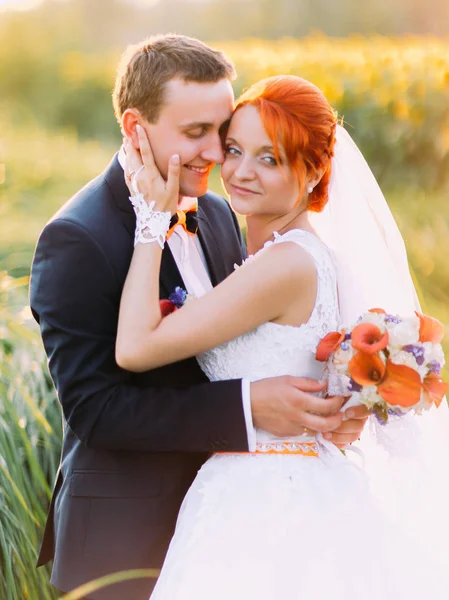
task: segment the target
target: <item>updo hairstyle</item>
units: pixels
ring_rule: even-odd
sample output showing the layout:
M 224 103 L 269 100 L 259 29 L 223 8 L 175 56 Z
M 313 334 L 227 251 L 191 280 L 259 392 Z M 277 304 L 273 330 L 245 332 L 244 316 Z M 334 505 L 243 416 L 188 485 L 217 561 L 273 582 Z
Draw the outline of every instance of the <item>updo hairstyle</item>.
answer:
M 332 157 L 334 152 L 337 115 L 319 88 L 308 81 L 296 76 L 288 75 L 280 75 L 261 80 L 245 91 L 236 102 L 235 111 L 248 104 L 257 107 L 265 130 L 273 145 L 275 156 L 279 162 L 279 146 L 283 148 L 289 164 L 293 171 L 297 175 L 300 187 L 300 199 L 304 196 L 306 175 L 312 176 L 324 168 L 324 173 L 319 182 L 314 188 L 308 199 L 308 210 L 318 212 L 322 211 L 328 200 L 328 187 L 330 182 Z

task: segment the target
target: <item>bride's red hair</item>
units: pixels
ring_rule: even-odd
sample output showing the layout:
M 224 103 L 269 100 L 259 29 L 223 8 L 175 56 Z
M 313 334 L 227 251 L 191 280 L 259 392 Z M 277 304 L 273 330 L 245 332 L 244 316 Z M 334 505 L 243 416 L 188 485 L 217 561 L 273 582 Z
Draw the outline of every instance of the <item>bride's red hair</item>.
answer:
M 336 114 L 319 88 L 308 81 L 293 75 L 280 75 L 265 79 L 254 84 L 239 97 L 236 103 L 235 110 L 247 104 L 257 107 L 264 127 L 273 145 L 275 156 L 279 161 L 279 145 L 283 148 L 290 166 L 298 178 L 300 186 L 300 199 L 304 194 L 306 174 L 312 175 L 324 169 L 324 174 L 309 196 L 308 209 L 317 212 L 322 211 L 328 200 L 328 189 L 331 173 L 331 159 L 334 153 L 335 137 L 337 118 Z

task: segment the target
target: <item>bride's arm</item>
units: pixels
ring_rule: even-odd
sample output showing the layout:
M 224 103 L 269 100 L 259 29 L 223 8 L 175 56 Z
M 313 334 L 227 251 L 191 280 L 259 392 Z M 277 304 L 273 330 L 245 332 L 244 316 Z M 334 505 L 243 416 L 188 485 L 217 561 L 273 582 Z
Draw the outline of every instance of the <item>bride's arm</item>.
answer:
M 196 355 L 245 333 L 268 321 L 275 320 L 284 315 L 293 302 L 303 295 L 310 298 L 310 291 L 316 290 L 316 273 L 315 266 L 309 254 L 294 242 L 285 242 L 268 247 L 241 267 L 214 289 L 202 297 L 189 302 L 180 309 L 162 319 L 159 303 L 158 288 L 161 251 L 157 244 L 138 245 L 135 250 L 126 281 L 121 301 L 116 349 L 116 361 L 122 367 L 131 371 L 144 371 Z M 310 305 L 304 307 L 304 322 L 308 317 L 311 311 Z M 302 315 L 298 314 L 299 321 Z
M 120 309 L 116 347 L 116 360 L 119 365 L 130 371 L 143 371 L 196 355 L 253 329 L 262 323 L 282 317 L 290 305 L 301 296 L 308 305 L 307 298 L 316 289 L 316 275 L 315 266 L 309 254 L 295 243 L 283 243 L 267 248 L 239 269 L 208 294 L 187 304 L 181 309 L 162 319 L 159 302 L 159 275 L 162 251 L 158 243 L 138 243 L 135 249 L 123 291 Z M 178 200 L 180 168 L 179 160 L 170 160 L 166 183 L 155 164 L 150 143 L 143 129 L 137 127 L 140 154 L 126 140 L 127 158 L 125 171 L 135 172 L 134 181 L 147 202 L 155 202 L 154 210 L 175 212 Z M 304 321 L 310 312 L 305 305 Z

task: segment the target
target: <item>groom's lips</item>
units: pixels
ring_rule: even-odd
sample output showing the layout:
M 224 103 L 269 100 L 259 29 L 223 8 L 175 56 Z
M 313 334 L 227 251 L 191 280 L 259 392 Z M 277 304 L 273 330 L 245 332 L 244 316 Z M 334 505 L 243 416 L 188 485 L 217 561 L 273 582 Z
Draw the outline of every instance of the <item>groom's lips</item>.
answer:
M 209 165 L 210 166 L 204 166 L 184 165 L 185 168 L 198 175 L 203 176 L 209 173 L 212 169 L 213 168 Z

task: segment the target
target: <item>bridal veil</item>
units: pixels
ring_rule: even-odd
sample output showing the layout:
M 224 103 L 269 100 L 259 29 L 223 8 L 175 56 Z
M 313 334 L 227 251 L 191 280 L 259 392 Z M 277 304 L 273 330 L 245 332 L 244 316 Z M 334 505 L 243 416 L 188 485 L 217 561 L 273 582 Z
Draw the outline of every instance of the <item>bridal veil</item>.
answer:
M 336 262 L 341 323 L 352 325 L 362 313 L 371 308 L 383 308 L 389 313 L 405 316 L 420 308 L 409 269 L 404 241 L 386 201 L 369 167 L 357 146 L 343 127 L 337 126 L 337 139 L 333 161 L 328 203 L 323 212 L 310 214 L 310 221 L 317 234 L 333 252 Z M 419 538 L 422 550 L 447 567 L 447 543 L 449 536 L 449 410 L 445 399 L 439 408 L 434 407 L 422 415 L 408 414 L 402 417 L 391 418 L 387 425 L 380 425 L 373 415 L 356 447 L 360 449 L 373 492 L 393 519 L 404 523 L 410 534 Z

